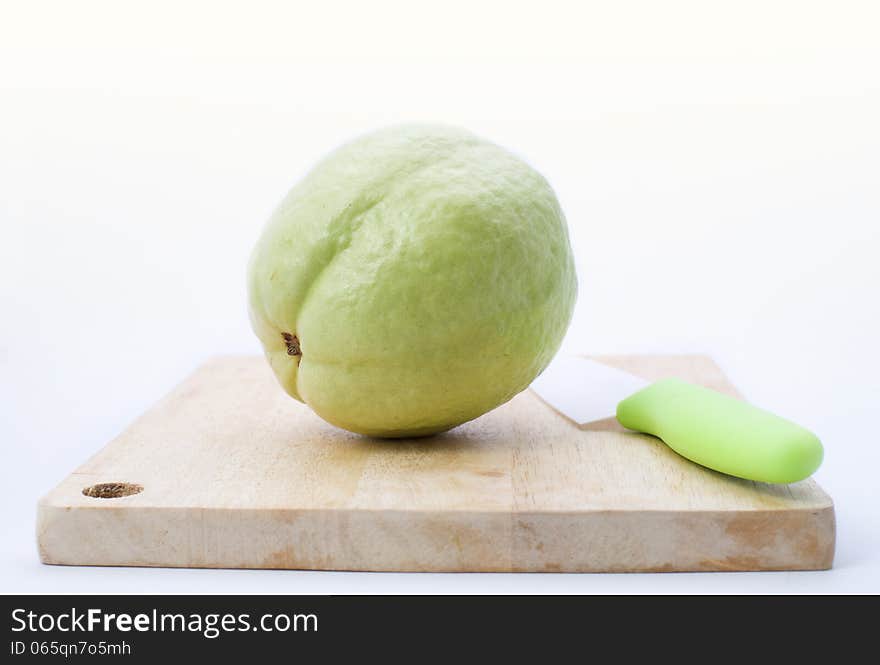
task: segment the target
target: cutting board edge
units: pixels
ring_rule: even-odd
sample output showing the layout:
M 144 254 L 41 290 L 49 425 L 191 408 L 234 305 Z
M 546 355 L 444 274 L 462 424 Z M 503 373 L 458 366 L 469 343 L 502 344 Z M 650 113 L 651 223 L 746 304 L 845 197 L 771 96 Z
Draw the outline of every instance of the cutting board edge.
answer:
M 438 516 L 437 512 L 369 509 L 345 514 L 327 508 L 310 511 L 243 509 L 162 509 L 76 508 L 41 503 L 38 508 L 37 537 L 40 560 L 48 565 L 73 565 L 411 572 L 698 572 L 797 570 L 825 570 L 833 567 L 836 521 L 833 507 L 779 511 L 696 511 L 685 515 L 677 511 L 517 511 L 457 511 Z M 210 553 L 206 544 L 216 541 L 230 510 L 246 513 L 241 529 L 252 532 L 240 541 L 249 543 L 250 552 Z M 92 545 L 77 550 L 75 535 L 83 530 L 99 529 L 116 520 L 116 533 L 131 533 L 130 539 L 116 547 L 104 542 L 104 550 L 97 553 Z M 338 542 L 303 545 L 316 524 L 330 522 L 349 532 Z M 340 547 L 340 542 L 377 545 L 382 557 L 369 552 L 358 558 L 359 547 Z M 453 546 L 445 552 L 437 552 L 438 529 Z M 186 542 L 191 551 L 167 547 L 167 541 Z M 158 542 L 160 547 L 153 556 L 143 554 Z

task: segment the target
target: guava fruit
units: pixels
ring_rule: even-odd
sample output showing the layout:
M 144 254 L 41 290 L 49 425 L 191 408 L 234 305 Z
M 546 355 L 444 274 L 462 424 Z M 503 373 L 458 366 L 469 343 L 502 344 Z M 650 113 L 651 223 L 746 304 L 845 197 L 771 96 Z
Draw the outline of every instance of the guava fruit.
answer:
M 442 126 L 397 126 L 367 135 L 340 147 L 321 161 L 290 191 L 269 220 L 252 254 L 248 270 L 250 319 L 282 388 L 330 423 L 350 431 L 376 437 L 414 437 L 440 432 L 480 416 L 524 390 L 552 359 L 569 324 L 576 296 L 577 283 L 565 219 L 552 189 L 541 175 L 513 154 L 462 129 Z

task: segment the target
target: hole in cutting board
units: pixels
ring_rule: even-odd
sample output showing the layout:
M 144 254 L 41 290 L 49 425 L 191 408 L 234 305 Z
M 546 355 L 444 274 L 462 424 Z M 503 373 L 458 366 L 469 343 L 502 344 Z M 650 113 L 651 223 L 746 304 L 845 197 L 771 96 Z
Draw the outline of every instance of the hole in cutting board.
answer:
M 139 493 L 144 490 L 143 486 L 137 484 L 120 482 L 111 482 L 107 483 L 101 483 L 87 487 L 82 490 L 82 494 L 89 497 L 107 499 L 117 498 L 131 495 Z

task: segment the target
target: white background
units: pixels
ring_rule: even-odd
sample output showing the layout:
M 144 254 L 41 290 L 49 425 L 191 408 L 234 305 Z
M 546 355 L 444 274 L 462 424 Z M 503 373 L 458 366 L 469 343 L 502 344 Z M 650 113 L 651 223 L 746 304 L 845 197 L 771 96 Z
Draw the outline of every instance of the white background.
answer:
M 511 2 L 220 3 L 0 2 L 0 436 L 2 441 L 0 591 L 163 592 L 880 592 L 880 437 L 876 428 L 880 397 L 880 258 L 880 11 L 873 2 Z M 33 533 L 36 500 L 207 357 L 220 352 L 258 352 L 245 315 L 243 279 L 246 257 L 265 219 L 292 183 L 327 150 L 358 133 L 398 121 L 436 121 L 463 125 L 523 155 L 551 180 L 566 211 L 578 262 L 581 295 L 565 347 L 584 352 L 703 352 L 711 354 L 751 400 L 816 430 L 826 446 L 826 461 L 815 477 L 836 501 L 839 548 L 833 571 L 805 573 L 621 575 L 447 575 L 65 568 L 39 565 Z

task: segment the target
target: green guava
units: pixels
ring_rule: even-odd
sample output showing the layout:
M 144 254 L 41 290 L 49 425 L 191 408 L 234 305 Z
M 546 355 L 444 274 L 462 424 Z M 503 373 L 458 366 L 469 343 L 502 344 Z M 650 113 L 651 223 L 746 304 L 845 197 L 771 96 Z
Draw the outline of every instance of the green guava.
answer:
M 497 407 L 527 387 L 552 359 L 569 324 L 578 287 L 565 219 L 553 191 L 541 175 L 513 154 L 464 130 L 442 126 L 399 126 L 375 132 L 342 146 L 318 163 L 288 194 L 269 221 L 251 256 L 248 279 L 251 323 L 283 388 L 328 422 L 350 431 L 376 437 L 422 436 L 447 430 Z

